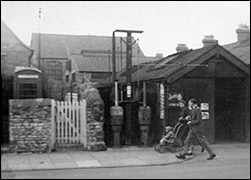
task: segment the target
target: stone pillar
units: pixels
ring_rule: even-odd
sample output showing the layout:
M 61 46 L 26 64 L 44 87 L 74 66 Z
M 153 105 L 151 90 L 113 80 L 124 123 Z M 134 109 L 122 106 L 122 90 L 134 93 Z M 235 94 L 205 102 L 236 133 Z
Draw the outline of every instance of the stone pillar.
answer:
M 104 141 L 104 132 L 103 128 L 104 122 L 104 103 L 100 95 L 98 90 L 95 88 L 91 82 L 87 82 L 87 83 L 80 85 L 80 99 L 86 99 L 87 105 L 87 150 L 92 151 L 99 151 L 106 150 L 107 148 Z

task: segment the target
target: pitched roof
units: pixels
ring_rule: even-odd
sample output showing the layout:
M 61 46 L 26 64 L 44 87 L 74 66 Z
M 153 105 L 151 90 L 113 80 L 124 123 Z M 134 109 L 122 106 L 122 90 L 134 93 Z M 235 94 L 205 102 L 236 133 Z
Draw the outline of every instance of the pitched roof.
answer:
M 45 34 L 41 33 L 41 39 L 40 37 L 41 47 L 41 57 L 44 58 L 68 58 L 71 53 L 81 53 L 82 50 L 94 50 L 105 51 L 112 50 L 112 36 L 104 36 L 82 35 L 73 35 L 51 34 Z M 37 51 L 38 50 L 38 46 L 39 34 L 37 33 L 32 33 L 31 47 Z M 138 45 L 136 42 L 133 46 L 132 52 L 133 56 L 137 56 Z M 116 37 L 116 47 L 120 47 L 120 37 Z M 126 51 L 126 47 L 124 43 L 122 46 L 122 51 Z M 139 55 L 140 56 L 145 56 L 140 48 Z M 123 39 L 125 39 L 124 36 Z
M 10 28 L 1 20 L 1 73 L 4 74 L 14 74 L 15 66 L 27 66 L 29 65 L 29 61 L 33 53 L 33 50 L 22 42 Z
M 240 59 L 245 63 L 250 65 L 250 37 L 249 39 L 239 42 L 237 42 L 225 45 L 223 47 L 230 52 Z
M 111 56 L 110 58 L 108 54 L 102 54 L 98 55 L 92 54 L 71 54 L 70 57 L 76 64 L 78 69 L 78 71 L 87 72 L 112 72 L 112 61 Z M 155 61 L 156 59 L 160 59 L 157 57 L 133 57 L 132 60 L 132 65 L 136 65 L 142 63 Z M 121 69 L 121 62 L 118 62 L 120 59 L 117 61 L 117 67 L 116 71 L 122 70 Z M 125 68 L 126 66 L 126 60 L 124 55 L 122 64 L 123 63 L 122 68 Z
M 2 40 L 4 40 L 4 37 L 5 33 L 10 33 L 23 47 L 27 48 L 27 49 L 32 51 L 32 49 L 21 41 L 13 31 L 2 21 L 4 20 L 1 20 L 1 51 L 2 49 Z
M 212 57 L 219 53 L 224 56 L 227 56 L 231 61 L 234 64 L 245 72 L 249 74 L 251 73 L 247 65 L 242 61 L 219 45 L 213 45 L 198 49 L 185 51 L 178 53 L 173 54 L 163 58 L 154 62 L 141 64 L 139 67 L 135 66 L 132 69 L 132 82 L 142 81 L 157 80 L 161 80 L 165 79 L 171 82 L 175 81 L 183 75 L 189 72 L 198 66 L 203 66 L 203 63 Z M 126 83 L 125 70 L 118 73 L 117 76 L 120 83 Z M 179 75 L 174 76 L 177 72 Z
M 183 51 L 183 52 L 173 54 L 156 61 L 151 63 L 145 63 L 140 65 L 140 69 L 138 72 L 136 66 L 134 67 L 135 69 L 133 73 L 132 74 L 132 82 L 149 80 L 158 79 L 162 79 L 167 77 L 173 73 L 184 67 L 184 64 L 189 64 L 206 52 L 210 49 L 212 49 L 212 45 L 207 47 L 194 50 Z M 125 77 L 123 73 L 121 78 L 120 76 L 120 81 L 125 82 L 126 77 Z
M 164 65 L 164 66 L 157 68 L 149 69 L 147 75 L 143 80 L 158 79 L 165 78 L 169 76 L 180 69 L 184 68 L 184 65 L 186 65 L 190 64 L 202 55 L 207 52 L 214 47 L 211 46 L 209 46 L 207 47 L 194 50 L 190 50 L 179 53 L 173 54 L 176 55 L 175 58 L 170 61 L 169 61 L 162 65 Z M 174 56 L 172 55 L 168 56 L 164 59 L 168 59 L 170 56 Z

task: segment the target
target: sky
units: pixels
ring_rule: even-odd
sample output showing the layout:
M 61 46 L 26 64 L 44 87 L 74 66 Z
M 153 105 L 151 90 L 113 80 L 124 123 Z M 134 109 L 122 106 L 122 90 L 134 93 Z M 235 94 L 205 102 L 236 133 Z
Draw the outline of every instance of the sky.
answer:
M 117 29 L 134 30 L 143 30 L 142 34 L 131 34 L 137 39 L 139 39 L 139 45 L 146 56 L 154 56 L 158 53 L 162 53 L 164 57 L 174 53 L 178 43 L 183 43 L 187 45 L 189 49 L 196 49 L 202 47 L 202 40 L 205 35 L 213 35 L 220 45 L 232 43 L 237 41 L 236 30 L 241 23 L 250 26 L 250 1 L 1 1 L 1 18 L 7 25 L 18 37 L 23 42 L 29 47 L 31 39 L 31 33 L 39 33 L 39 8 L 41 8 L 40 31 L 42 33 L 78 35 L 112 36 L 112 32 Z M 126 36 L 126 33 L 116 33 L 116 36 Z

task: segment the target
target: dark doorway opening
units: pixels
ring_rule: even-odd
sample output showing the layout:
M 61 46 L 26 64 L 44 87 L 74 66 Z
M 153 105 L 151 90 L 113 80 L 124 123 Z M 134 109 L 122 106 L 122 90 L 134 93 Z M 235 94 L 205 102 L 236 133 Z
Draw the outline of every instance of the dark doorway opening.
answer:
M 244 129 L 245 107 L 245 80 L 242 78 L 216 78 L 215 83 L 215 138 L 216 142 L 229 141 L 242 141 L 244 134 L 243 127 Z

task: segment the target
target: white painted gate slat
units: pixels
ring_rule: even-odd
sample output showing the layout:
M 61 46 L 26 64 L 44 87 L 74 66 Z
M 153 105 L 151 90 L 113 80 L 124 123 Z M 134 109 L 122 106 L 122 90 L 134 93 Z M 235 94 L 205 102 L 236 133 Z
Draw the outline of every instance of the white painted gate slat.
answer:
M 66 118 L 67 116 L 66 121 L 66 143 L 69 143 L 70 141 L 69 142 L 70 138 L 69 139 L 70 135 L 70 125 L 69 127 L 71 120 L 71 103 L 68 101 L 64 102 L 66 103 L 65 109 L 66 108 L 68 112 Z
M 73 103 L 72 110 L 72 114 L 73 114 L 71 122 L 71 137 L 72 137 L 71 141 L 72 143 L 76 143 L 76 136 L 75 131 L 76 129 L 75 124 L 76 124 L 75 120 L 76 108 L 76 103 L 78 102 L 74 101 Z
M 70 139 L 70 143 L 74 143 L 74 139 L 73 132 L 75 127 L 74 126 L 74 118 L 75 108 L 74 103 L 75 105 L 74 100 L 72 104 L 70 102 L 71 106 L 71 116 L 69 124 L 70 133 L 69 137 Z
M 59 142 L 60 142 L 61 136 L 62 135 L 61 130 L 61 121 L 60 123 L 61 115 L 61 106 L 59 101 L 56 102 L 57 106 L 57 118 L 56 116 L 57 124 L 57 132 L 56 130 L 57 137 L 56 141 Z
M 69 131 L 68 127 L 68 123 L 70 116 L 70 109 L 66 107 L 70 107 L 69 106 L 67 101 L 63 102 L 65 103 L 65 113 L 66 111 L 65 116 L 65 143 L 69 142 L 68 141 L 68 131 Z
M 65 128 L 64 126 L 65 130 L 65 134 L 64 138 L 65 136 L 65 141 L 63 142 L 67 143 L 68 141 L 68 127 L 69 113 L 69 108 L 67 108 L 68 106 L 68 102 L 66 101 L 64 102 L 65 106 Z
M 75 139 L 76 144 L 77 143 L 80 143 L 80 131 L 79 127 L 80 129 L 79 122 L 79 113 L 80 111 L 79 106 L 79 102 L 76 102 L 76 120 L 75 121 L 76 125 L 75 128 L 76 126 L 75 134 L 77 135 Z
M 61 121 L 62 119 L 61 124 L 61 129 L 62 135 L 61 133 L 62 137 L 61 135 L 62 139 L 61 138 L 62 141 L 60 142 L 65 142 L 65 113 L 66 115 L 65 110 L 65 104 L 62 100 L 61 105 L 61 113 L 62 111 L 61 117 Z
M 55 120 L 56 115 L 55 112 L 56 114 L 56 109 L 55 109 L 56 107 L 55 100 L 51 100 L 51 140 L 50 149 L 49 151 L 51 152 L 53 148 L 54 150 L 55 146 L 54 147 L 56 140 L 56 118 Z
M 86 100 L 81 100 L 83 101 L 77 102 L 75 101 L 71 103 L 72 102 L 56 101 L 55 104 L 55 113 L 54 124 L 55 128 L 54 129 L 55 143 L 69 143 L 74 144 L 79 143 L 84 145 L 85 147 L 87 144 L 87 139 L 86 120 Z

